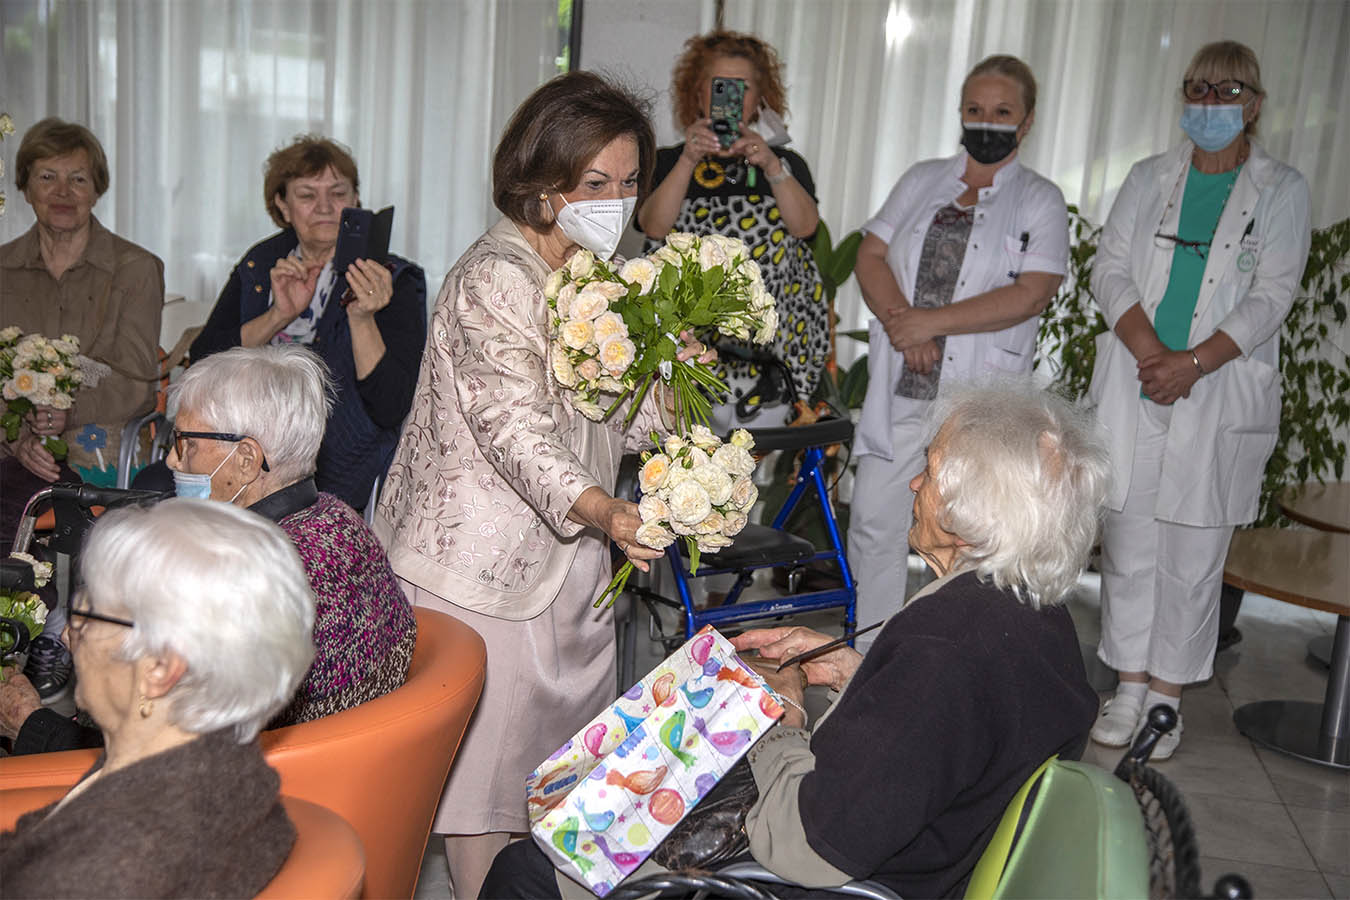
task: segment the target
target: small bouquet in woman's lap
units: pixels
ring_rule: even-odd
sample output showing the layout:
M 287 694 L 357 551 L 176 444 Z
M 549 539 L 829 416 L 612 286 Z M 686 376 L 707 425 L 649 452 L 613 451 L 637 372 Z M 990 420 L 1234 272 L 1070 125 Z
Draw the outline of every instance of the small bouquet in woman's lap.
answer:
M 67 411 L 73 406 L 75 393 L 88 379 L 85 370 L 89 361 L 79 355 L 79 338 L 69 334 L 52 340 L 35 333 L 24 335 L 16 325 L 0 330 L 0 390 L 6 403 L 6 408 L 0 420 L 6 439 L 12 442 L 18 438 L 23 419 L 38 406 Z M 58 436 L 46 436 L 42 444 L 58 461 L 68 454 L 66 442 Z
M 6 680 L 2 668 L 20 662 L 28 644 L 43 632 L 48 610 L 41 598 L 35 592 L 21 588 L 15 589 L 5 588 L 0 590 L 0 681 Z M 50 580 L 53 570 L 51 563 L 39 561 L 26 553 L 15 552 L 6 561 L 6 566 L 27 564 L 32 570 L 32 583 L 37 589 L 45 586 Z
M 572 407 L 595 422 L 605 420 L 631 399 L 625 422 L 630 422 L 649 391 L 659 381 L 667 388 L 674 413 L 672 437 L 652 436 L 667 452 L 646 455 L 643 472 L 650 473 L 661 467 L 683 488 L 644 475 L 643 523 L 636 540 L 652 549 L 663 549 L 680 536 L 688 542 L 693 570 L 697 571 L 699 554 L 721 550 L 743 526 L 753 499 L 751 440 L 742 430 L 725 446 L 707 427 L 712 395 L 726 394 L 727 388 L 707 363 L 678 359 L 680 333 L 709 333 L 763 344 L 772 341 L 778 328 L 775 299 L 765 289 L 760 272 L 744 243 L 735 238 L 673 233 L 653 255 L 628 260 L 617 270 L 582 249 L 547 279 L 544 292 L 551 310 L 551 366 L 556 381 L 573 392 Z M 631 562 L 622 567 L 596 603 L 618 596 L 634 568 Z M 728 494 L 736 480 L 749 503 L 734 503 Z

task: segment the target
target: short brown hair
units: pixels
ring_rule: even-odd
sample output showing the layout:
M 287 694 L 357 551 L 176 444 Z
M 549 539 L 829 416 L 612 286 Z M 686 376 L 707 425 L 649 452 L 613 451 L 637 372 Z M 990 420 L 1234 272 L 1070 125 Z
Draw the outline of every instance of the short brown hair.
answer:
M 769 44 L 749 34 L 722 30 L 717 30 L 704 35 L 697 35 L 688 39 L 673 71 L 671 92 L 677 122 L 682 130 L 708 113 L 704 110 L 706 74 L 710 61 L 717 57 L 736 57 L 748 60 L 756 72 L 756 87 L 763 103 L 786 119 L 788 111 L 786 93 L 782 78 L 782 65 L 775 49 Z M 746 111 L 747 117 L 754 111 Z
M 62 156 L 82 150 L 86 151 L 91 171 L 92 184 L 97 196 L 103 196 L 110 184 L 110 175 L 105 153 L 99 141 L 89 129 L 79 124 L 64 121 L 55 117 L 47 117 L 34 124 L 25 132 L 16 156 L 16 186 L 21 191 L 25 190 L 34 165 L 41 160 Z
M 633 92 L 594 73 L 577 71 L 558 76 L 537 89 L 516 109 L 497 146 L 493 160 L 493 201 L 497 208 L 514 222 L 547 232 L 553 219 L 545 214 L 538 195 L 575 190 L 587 166 L 610 142 L 625 135 L 635 138 L 639 153 L 639 195 L 646 194 L 654 163 L 655 141 L 646 103 Z
M 1029 66 L 1017 57 L 1009 55 L 994 55 L 986 58 L 976 65 L 965 78 L 962 84 L 961 93 L 963 99 L 967 87 L 974 78 L 989 75 L 998 75 L 1009 79 L 1020 85 L 1026 113 L 1030 115 L 1034 111 L 1037 97 L 1037 86 L 1035 78 Z
M 292 143 L 276 150 L 268 157 L 264 169 L 264 198 L 268 214 L 279 227 L 286 228 L 291 227 L 281 215 L 275 204 L 276 197 L 285 195 L 290 180 L 318 175 L 330 167 L 339 175 L 350 180 L 354 191 L 360 193 L 357 166 L 348 148 L 324 136 L 313 134 L 297 135 Z
M 1230 79 L 1240 81 L 1257 96 L 1264 96 L 1259 63 L 1254 50 L 1239 42 L 1228 40 L 1206 44 L 1196 52 L 1189 64 L 1183 77 L 1183 82 L 1198 78 L 1215 83 Z M 1249 136 L 1256 135 L 1259 111 L 1252 121 L 1246 124 L 1244 131 Z

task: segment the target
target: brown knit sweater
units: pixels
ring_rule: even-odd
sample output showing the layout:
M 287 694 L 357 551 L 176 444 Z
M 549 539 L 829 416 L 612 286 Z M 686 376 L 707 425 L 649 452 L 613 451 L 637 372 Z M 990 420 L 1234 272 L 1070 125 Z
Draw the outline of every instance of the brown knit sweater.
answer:
M 253 897 L 275 876 L 289 854 L 296 835 L 278 796 L 279 775 L 265 763 L 257 740 L 240 746 L 226 728 L 101 777 L 57 812 L 53 804 L 20 817 L 13 832 L 0 833 L 0 896 L 6 897 L 195 898 Z M 103 756 L 85 777 L 103 766 Z

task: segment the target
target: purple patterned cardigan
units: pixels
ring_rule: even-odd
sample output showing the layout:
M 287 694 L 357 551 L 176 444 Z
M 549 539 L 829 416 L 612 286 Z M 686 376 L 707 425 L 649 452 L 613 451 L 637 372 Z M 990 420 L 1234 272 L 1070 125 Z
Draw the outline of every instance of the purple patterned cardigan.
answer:
M 356 511 L 334 495 L 316 492 L 312 479 L 305 479 L 270 495 L 250 508 L 274 520 L 291 537 L 304 564 L 317 602 L 313 633 L 315 660 L 290 705 L 268 725 L 273 728 L 311 720 L 363 703 L 395 688 L 404 683 L 416 638 L 416 625 L 410 604 L 399 586 L 384 549 Z

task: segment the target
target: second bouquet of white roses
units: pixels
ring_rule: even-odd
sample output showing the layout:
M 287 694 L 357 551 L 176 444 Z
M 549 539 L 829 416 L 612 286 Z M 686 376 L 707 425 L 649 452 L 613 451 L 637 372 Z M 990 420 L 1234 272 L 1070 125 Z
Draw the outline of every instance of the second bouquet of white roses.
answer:
M 551 274 L 544 287 L 551 312 L 551 368 L 558 383 L 574 392 L 573 407 L 593 420 L 603 420 L 630 398 L 629 421 L 649 390 L 659 379 L 672 391 L 675 434 L 687 434 L 694 424 L 706 425 L 711 407 L 710 395 L 726 394 L 727 388 L 705 362 L 677 360 L 680 333 L 712 333 L 767 344 L 777 331 L 778 319 L 774 298 L 765 290 L 758 266 L 741 240 L 718 235 L 703 237 L 674 232 L 652 256 L 632 259 L 616 269 L 582 248 L 565 265 Z
M 35 333 L 24 335 L 16 325 L 0 329 L 0 390 L 6 403 L 5 411 L 0 417 L 0 427 L 8 441 L 16 441 L 24 417 L 39 405 L 59 410 L 68 410 L 73 406 L 75 393 L 85 380 L 81 367 L 78 337 L 68 334 L 56 339 L 50 339 Z M 43 439 L 43 445 L 57 460 L 64 459 L 68 452 L 66 442 L 58 436 L 48 436 Z
M 652 437 L 658 449 L 643 453 L 639 484 L 642 494 L 638 507 L 642 522 L 635 534 L 637 542 L 653 549 L 664 549 L 678 540 L 685 541 L 692 573 L 697 574 L 702 553 L 715 553 L 733 543 L 733 539 L 747 524 L 748 516 L 759 495 L 751 477 L 756 464 L 751 452 L 755 442 L 746 430 L 736 430 L 725 443 L 702 425 L 694 425 L 687 436 Z M 594 604 L 613 600 L 623 589 L 635 566 L 626 561 Z

